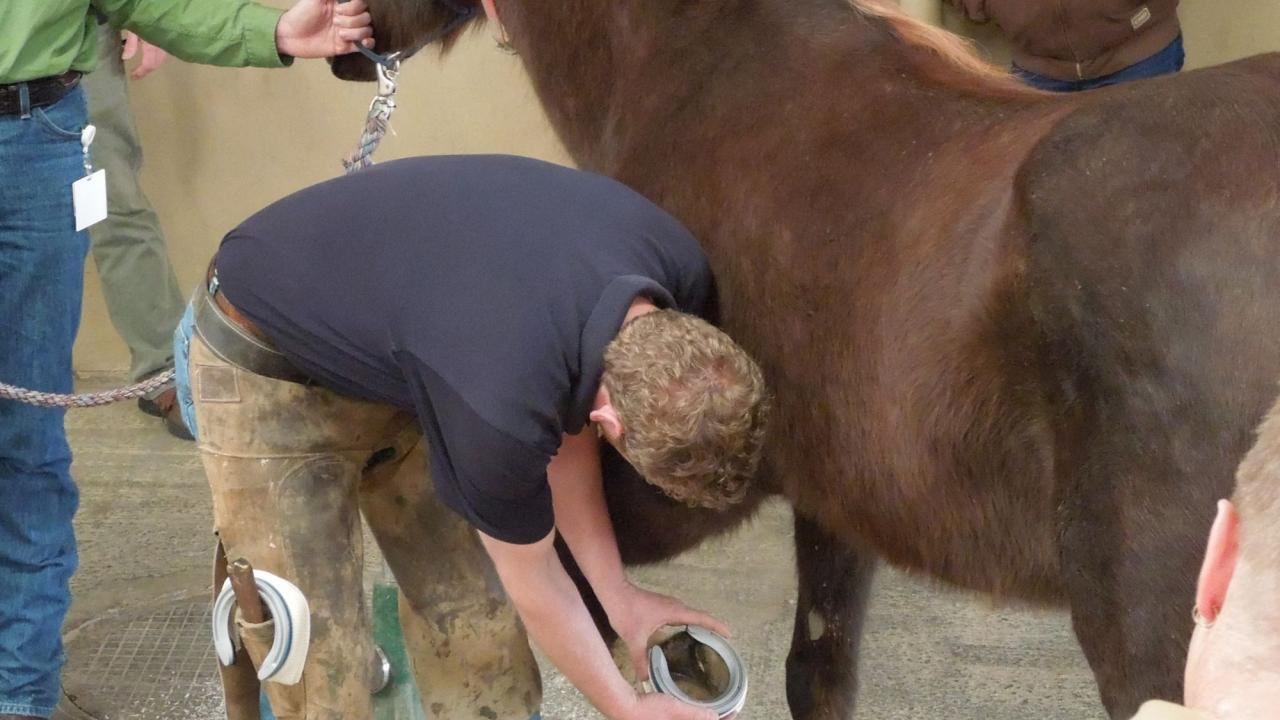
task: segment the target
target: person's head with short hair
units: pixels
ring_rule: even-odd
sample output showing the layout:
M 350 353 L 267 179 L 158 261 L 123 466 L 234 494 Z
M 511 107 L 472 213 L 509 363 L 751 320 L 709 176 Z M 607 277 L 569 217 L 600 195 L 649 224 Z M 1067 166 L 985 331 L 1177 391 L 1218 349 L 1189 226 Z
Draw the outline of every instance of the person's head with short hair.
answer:
M 1185 678 L 1185 704 L 1218 720 L 1275 718 L 1280 707 L 1280 406 L 1278 402 L 1260 428 L 1258 440 L 1239 467 L 1234 501 L 1220 500 L 1199 578 L 1196 596 L 1195 627 L 1188 659 Z
M 700 318 L 672 310 L 653 310 L 629 319 L 604 351 L 604 371 L 591 416 L 603 435 L 649 482 L 674 499 L 696 507 L 723 509 L 744 499 L 759 466 L 770 402 L 759 366 L 724 333 Z

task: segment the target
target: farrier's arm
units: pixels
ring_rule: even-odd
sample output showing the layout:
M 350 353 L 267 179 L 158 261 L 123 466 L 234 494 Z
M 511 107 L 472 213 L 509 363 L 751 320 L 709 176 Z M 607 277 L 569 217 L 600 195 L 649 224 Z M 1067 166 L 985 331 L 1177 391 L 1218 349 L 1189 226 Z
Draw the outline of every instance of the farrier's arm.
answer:
M 604 608 L 614 629 L 626 643 L 635 670 L 641 679 L 647 679 L 646 644 L 653 633 L 664 625 L 697 624 L 728 636 L 729 630 L 715 618 L 689 608 L 674 598 L 644 590 L 631 584 L 626 575 L 605 500 L 600 457 L 600 441 L 589 427 L 577 435 L 564 435 L 559 451 L 548 467 L 557 529 L 564 538 L 576 561 Z
M 492 558 L 506 590 L 533 639 L 559 669 L 587 698 L 593 705 L 609 718 L 635 718 L 632 707 L 636 694 L 614 667 L 609 653 L 574 584 L 563 568 L 554 550 L 554 530 L 547 538 L 529 545 L 517 545 L 499 541 L 481 533 L 482 543 Z
M 606 610 L 616 605 L 631 587 L 622 564 L 613 527 L 608 514 L 603 487 L 599 441 L 595 433 L 589 428 L 575 435 L 564 435 L 558 452 L 548 467 L 548 478 L 552 489 L 553 505 L 557 528 L 568 545 L 577 563 Z
M 528 545 L 506 543 L 480 533 L 482 543 L 492 559 L 505 588 L 532 638 L 564 675 L 610 720 L 714 720 L 716 713 L 683 704 L 665 695 L 637 695 L 617 669 L 575 585 L 561 564 L 554 547 L 554 531 L 544 539 Z

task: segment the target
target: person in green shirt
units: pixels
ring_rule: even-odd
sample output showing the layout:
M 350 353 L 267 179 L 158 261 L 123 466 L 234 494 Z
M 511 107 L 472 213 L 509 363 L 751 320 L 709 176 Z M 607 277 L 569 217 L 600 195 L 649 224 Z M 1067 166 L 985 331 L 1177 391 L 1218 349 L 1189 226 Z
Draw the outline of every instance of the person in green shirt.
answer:
M 0 381 L 51 393 L 72 390 L 71 354 L 80 312 L 87 233 L 77 229 L 76 210 L 84 212 L 90 203 L 73 201 L 72 184 L 84 175 L 89 154 L 85 99 L 78 79 L 94 68 L 98 59 L 98 14 L 183 59 L 214 65 L 276 67 L 288 65 L 294 57 L 317 58 L 347 53 L 372 44 L 370 20 L 364 1 L 300 0 L 285 12 L 242 0 L 23 0 L 0 3 Z M 68 582 L 78 563 L 72 522 L 78 492 L 69 472 L 71 457 L 63 425 L 63 412 L 0 400 L 0 720 L 50 718 L 58 702 L 62 653 L 60 630 L 70 600 Z
M 172 336 L 187 302 L 170 260 L 166 239 L 157 214 L 140 182 L 144 152 L 130 103 L 130 80 L 139 80 L 160 66 L 169 54 L 128 31 L 123 33 L 102 20 L 99 24 L 99 65 L 81 79 L 90 111 L 90 121 L 97 129 L 93 147 L 94 166 L 104 169 L 111 180 L 108 186 L 108 218 L 90 229 L 90 252 L 95 264 L 110 321 L 130 352 L 129 382 L 139 382 L 173 368 Z M 139 411 L 158 418 L 170 434 L 185 440 L 193 439 L 181 424 L 173 383 L 168 383 L 137 399 Z M 135 55 L 141 56 L 136 68 L 127 73 L 124 63 Z

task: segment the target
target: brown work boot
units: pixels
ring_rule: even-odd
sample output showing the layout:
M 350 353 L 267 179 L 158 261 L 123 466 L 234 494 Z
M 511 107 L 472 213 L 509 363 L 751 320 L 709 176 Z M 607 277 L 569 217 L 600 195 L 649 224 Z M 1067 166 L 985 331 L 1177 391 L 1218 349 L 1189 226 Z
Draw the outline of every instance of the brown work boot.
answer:
M 195 440 L 182 418 L 180 408 L 177 401 L 176 388 L 170 385 L 154 396 L 138 398 L 138 407 L 142 412 L 163 419 L 168 432 L 175 437 L 190 441 Z
M 137 403 L 138 409 L 142 412 L 148 415 L 159 418 L 164 417 L 165 412 L 160 403 L 161 397 L 169 393 L 174 393 L 173 397 L 177 397 L 173 382 L 169 382 L 157 389 L 151 391 L 146 395 L 138 398 Z

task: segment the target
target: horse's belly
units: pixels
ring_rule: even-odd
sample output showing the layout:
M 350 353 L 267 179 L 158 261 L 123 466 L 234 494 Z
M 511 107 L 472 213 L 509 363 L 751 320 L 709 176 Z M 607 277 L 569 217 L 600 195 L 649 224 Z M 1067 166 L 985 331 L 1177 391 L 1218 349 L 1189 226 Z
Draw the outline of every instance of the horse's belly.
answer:
M 844 538 L 854 547 L 870 547 L 895 565 L 928 574 L 953 585 L 1002 597 L 1038 602 L 1057 602 L 1063 595 L 1058 556 L 1051 431 L 1035 399 L 1015 396 L 1006 389 L 1016 383 L 994 374 L 983 386 L 943 377 L 925 393 L 914 394 L 883 371 L 875 388 L 832 405 L 813 426 L 828 429 L 800 440 L 792 435 L 780 457 L 786 462 L 787 491 L 798 511 L 817 521 L 834 536 Z M 785 410 L 806 412 L 801 404 Z
M 840 512 L 835 508 L 819 509 L 818 520 L 825 528 L 859 547 L 870 546 L 895 566 L 929 575 L 952 585 L 1006 599 L 1056 605 L 1065 599 L 1056 546 L 1057 525 L 1045 504 L 1029 497 L 1000 493 L 964 493 L 965 483 L 935 481 L 917 484 L 913 496 L 905 494 L 899 499 L 866 502 L 851 512 Z M 1009 481 L 989 478 L 991 485 L 1009 485 Z

